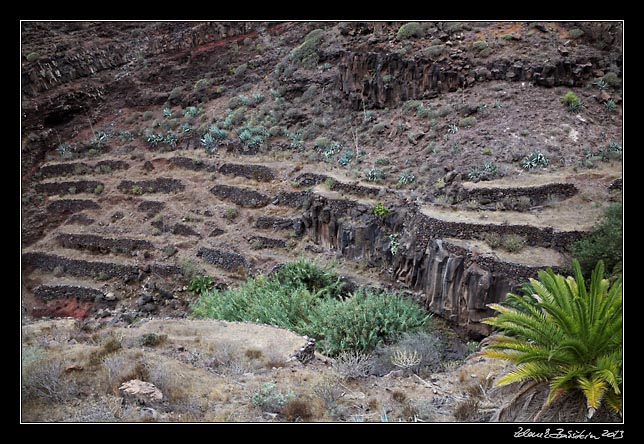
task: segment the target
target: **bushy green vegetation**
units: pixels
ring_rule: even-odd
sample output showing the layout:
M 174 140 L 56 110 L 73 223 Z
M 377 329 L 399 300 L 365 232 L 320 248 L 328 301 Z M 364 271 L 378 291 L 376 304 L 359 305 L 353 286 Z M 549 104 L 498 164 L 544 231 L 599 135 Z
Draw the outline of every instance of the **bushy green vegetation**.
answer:
M 468 174 L 468 180 L 489 180 L 498 177 L 500 174 L 497 166 L 495 162 L 491 161 L 485 161 L 481 167 L 473 166 L 470 170 Z
M 198 294 L 201 294 L 211 289 L 214 284 L 212 278 L 209 276 L 203 276 L 199 275 L 194 277 L 190 282 L 188 287 L 188 291 Z
M 579 262 L 584 276 L 588 277 L 597 261 L 601 260 L 604 262 L 608 275 L 614 276 L 621 272 L 622 264 L 622 251 L 623 237 L 622 214 L 622 203 L 616 203 L 607 208 L 605 212 L 602 220 L 596 228 L 589 234 L 577 242 L 572 247 L 572 254 Z
M 384 180 L 385 178 L 385 174 L 384 170 L 377 168 L 371 168 L 366 174 L 366 179 L 370 182 L 380 182 Z
M 319 59 L 318 53 L 318 49 L 324 35 L 324 31 L 321 29 L 314 29 L 307 35 L 303 43 L 292 50 L 290 54 L 291 60 L 299 62 L 306 68 L 312 68 L 316 66 Z
M 197 91 L 201 91 L 206 89 L 210 87 L 212 83 L 212 81 L 213 80 L 204 78 L 197 81 L 194 86 L 194 90 Z
M 573 39 L 577 39 L 583 36 L 584 35 L 584 31 L 578 28 L 573 28 L 568 31 L 568 34 L 569 38 Z
M 396 36 L 396 40 L 406 40 L 412 37 L 416 37 L 420 36 L 421 32 L 420 24 L 417 22 L 410 22 L 402 25 L 399 29 Z
M 286 407 L 290 400 L 295 399 L 295 394 L 291 391 L 284 392 L 277 390 L 275 383 L 265 383 L 260 390 L 253 393 L 251 397 L 251 404 L 256 407 L 260 407 L 264 411 L 275 413 L 281 413 L 284 408 Z
M 617 88 L 621 87 L 621 80 L 616 73 L 612 72 L 609 72 L 603 76 L 602 80 L 612 87 Z
M 550 269 L 538 273 L 539 280 L 532 279 L 524 286 L 524 296 L 509 293 L 505 303 L 488 305 L 501 314 L 482 321 L 500 329 L 500 333 L 489 337 L 483 352 L 488 357 L 507 360 L 518 365 L 498 381 L 497 386 L 526 381 L 549 385 L 549 394 L 542 410 L 535 415 L 535 421 L 558 398 L 567 393 L 575 392 L 583 394 L 583 405 L 579 406 L 589 419 L 604 404 L 616 412 L 622 411 L 622 289 L 621 276 L 611 285 L 603 278 L 604 268 L 601 260 L 594 268 L 588 289 L 585 283 L 579 263 L 575 259 L 573 263 L 574 277 L 566 277 L 556 274 Z
M 369 351 L 379 344 L 401 333 L 420 329 L 426 325 L 428 316 L 424 309 L 411 300 L 390 293 L 359 290 L 345 299 L 339 298 L 343 285 L 337 273 L 330 267 L 322 267 L 305 259 L 286 264 L 271 276 L 259 276 L 251 278 L 239 287 L 223 291 L 215 290 L 202 293 L 199 301 L 193 308 L 193 317 L 219 319 L 231 321 L 249 321 L 285 327 L 301 334 L 316 338 L 321 352 L 334 356 L 348 350 Z
M 381 203 L 382 202 L 378 202 L 371 210 L 370 212 L 375 215 L 380 217 L 383 219 L 392 211 Z
M 549 162 L 546 156 L 538 150 L 534 150 L 530 155 L 525 158 L 521 165 L 525 169 L 527 170 L 540 167 L 548 167 Z
M 416 177 L 412 171 L 408 170 L 401 172 L 398 183 L 400 185 L 407 185 L 413 183 L 416 179 Z
M 351 297 L 345 300 L 331 299 L 327 298 L 311 316 L 311 328 L 310 335 L 316 337 L 321 348 L 327 354 L 334 356 L 346 350 L 368 351 L 373 349 L 379 344 L 403 332 L 419 330 L 425 326 L 429 316 L 423 309 L 414 302 L 397 295 L 384 292 L 378 293 L 367 290 L 360 290 L 353 293 Z
M 476 117 L 472 116 L 471 116 L 463 118 L 459 122 L 459 126 L 465 128 L 469 128 L 475 126 L 477 121 Z
M 583 106 L 581 101 L 578 96 L 575 95 L 572 91 L 568 91 L 565 95 L 560 98 L 561 101 L 568 111 L 573 112 L 577 112 L 581 110 Z

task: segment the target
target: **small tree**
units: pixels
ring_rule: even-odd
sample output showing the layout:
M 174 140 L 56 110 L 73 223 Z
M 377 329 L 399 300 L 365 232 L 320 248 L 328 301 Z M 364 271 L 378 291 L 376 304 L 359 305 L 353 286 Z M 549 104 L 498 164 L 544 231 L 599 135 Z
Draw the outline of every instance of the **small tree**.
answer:
M 614 275 L 621 272 L 623 235 L 622 220 L 622 204 L 618 203 L 612 205 L 606 209 L 602 220 L 598 226 L 590 233 L 582 239 L 573 244 L 572 249 L 573 257 L 578 258 L 583 274 L 587 277 L 590 275 L 595 263 L 600 260 L 604 262 L 606 269 L 608 275 Z
M 582 397 L 571 397 L 574 403 L 580 398 L 585 404 L 582 419 L 589 420 L 600 407 L 607 406 L 613 411 L 621 414 L 622 408 L 622 290 L 621 275 L 611 286 L 608 280 L 603 279 L 603 262 L 599 261 L 593 271 L 589 288 L 586 287 L 579 263 L 573 260 L 574 277 L 564 277 L 556 274 L 550 269 L 538 272 L 539 280 L 533 279 L 524 287 L 525 295 L 508 294 L 505 304 L 488 305 L 501 314 L 482 321 L 500 329 L 499 333 L 489 338 L 482 353 L 488 357 L 504 359 L 518 366 L 498 380 L 497 385 L 534 381 L 533 385 L 524 390 L 516 390 L 522 395 L 533 395 L 547 385 L 549 389 L 545 402 L 532 419 L 539 420 L 559 397 L 565 394 L 582 394 Z M 514 403 L 527 402 L 519 396 L 515 396 Z

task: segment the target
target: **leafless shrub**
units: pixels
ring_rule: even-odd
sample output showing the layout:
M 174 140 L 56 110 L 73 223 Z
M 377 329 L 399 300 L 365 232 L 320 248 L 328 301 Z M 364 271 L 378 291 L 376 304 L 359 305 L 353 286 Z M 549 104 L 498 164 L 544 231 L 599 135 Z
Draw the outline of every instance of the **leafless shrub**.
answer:
M 332 376 L 328 376 L 313 386 L 313 391 L 324 403 L 327 409 L 333 408 L 338 400 L 344 392 L 343 388 L 336 377 Z
M 374 364 L 374 359 L 371 354 L 366 354 L 359 351 L 353 351 L 349 352 L 343 352 L 336 358 L 332 368 L 343 378 L 349 380 L 363 378 L 369 375 Z
M 23 400 L 30 399 L 39 399 L 51 402 L 63 402 L 73 397 L 77 394 L 78 390 L 76 381 L 64 375 L 65 364 L 62 359 L 55 357 L 51 358 L 43 357 L 36 357 L 26 363 L 23 361 L 22 369 L 21 392 Z
M 88 402 L 83 402 L 75 411 L 74 415 L 68 418 L 62 420 L 66 422 L 116 422 L 134 414 L 134 407 L 123 405 L 121 396 L 107 395 L 96 401 Z
M 120 384 L 126 363 L 124 356 L 120 354 L 112 355 L 104 357 L 102 362 L 104 373 L 104 379 L 108 392 L 117 392 L 117 389 Z

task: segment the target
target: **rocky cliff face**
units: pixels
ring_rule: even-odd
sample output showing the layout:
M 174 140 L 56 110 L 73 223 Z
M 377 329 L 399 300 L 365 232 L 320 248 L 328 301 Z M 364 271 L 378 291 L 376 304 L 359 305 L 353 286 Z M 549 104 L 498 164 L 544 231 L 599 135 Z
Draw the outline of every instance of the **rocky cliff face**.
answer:
M 451 225 L 448 221 L 441 224 L 421 213 L 413 206 L 396 208 L 384 220 L 370 213 L 370 207 L 347 200 L 329 199 L 317 195 L 311 197 L 305 204 L 302 220 L 307 229 L 307 234 L 324 248 L 335 252 L 339 256 L 350 260 L 367 262 L 371 265 L 387 269 L 392 280 L 413 293 L 430 311 L 443 317 L 463 328 L 474 338 L 490 334 L 490 328 L 479 321 L 494 314 L 486 304 L 503 301 L 508 293 L 517 291 L 525 280 L 535 276 L 540 268 L 504 262 L 491 255 L 478 254 L 441 239 Z M 546 239 L 548 233 L 543 233 L 541 238 L 544 243 L 553 244 L 564 234 L 548 232 L 552 238 Z M 504 227 L 512 231 L 513 226 Z
M 472 60 L 460 49 L 435 58 L 425 57 L 407 58 L 399 53 L 351 52 L 343 55 L 338 66 L 338 86 L 348 99 L 353 109 L 394 107 L 407 100 L 432 98 L 444 93 L 473 86 L 477 82 L 493 80 L 518 81 L 531 81 L 540 86 L 550 87 L 563 85 L 571 87 L 580 85 L 591 79 L 598 67 L 608 67 L 608 60 L 601 60 L 596 57 L 588 56 L 569 57 L 563 56 L 553 60 L 541 60 L 514 58 L 500 58 L 488 61 Z
M 148 57 L 163 54 L 174 56 L 182 55 L 188 50 L 213 42 L 232 37 L 249 33 L 258 28 L 260 24 L 249 22 L 212 22 L 196 23 L 186 22 L 152 23 L 139 22 L 135 23 L 113 23 L 110 30 L 111 38 L 127 32 L 129 37 L 117 43 L 112 39 L 107 39 L 104 45 L 94 45 L 86 49 L 80 40 L 78 46 L 71 47 L 67 50 L 57 52 L 52 56 L 39 59 L 26 65 L 22 73 L 22 92 L 27 96 L 32 97 L 83 77 L 88 77 L 105 70 L 111 70 L 130 63 L 136 63 Z M 49 25 L 49 31 L 54 37 L 57 31 L 63 34 L 74 34 L 74 26 L 92 27 L 92 23 L 78 24 L 62 22 L 57 29 Z M 28 23 L 24 34 L 27 38 L 32 28 L 37 28 L 39 24 Z M 127 68 L 114 77 L 127 76 Z M 23 50 L 26 54 L 31 49 L 38 50 L 27 46 Z M 105 32 L 105 27 L 100 24 L 95 25 Z

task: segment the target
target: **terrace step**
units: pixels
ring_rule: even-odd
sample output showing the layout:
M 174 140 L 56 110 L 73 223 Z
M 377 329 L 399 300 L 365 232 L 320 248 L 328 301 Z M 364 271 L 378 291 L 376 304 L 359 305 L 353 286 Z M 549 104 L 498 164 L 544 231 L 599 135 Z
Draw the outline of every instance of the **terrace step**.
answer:
M 178 179 L 161 177 L 159 178 L 139 181 L 125 180 L 121 181 L 117 188 L 120 191 L 127 194 L 133 194 L 133 187 L 140 187 L 141 193 L 168 193 L 178 191 L 182 191 L 185 189 L 185 185 Z
M 240 176 L 260 182 L 268 182 L 275 179 L 275 173 L 271 168 L 261 165 L 224 164 L 218 170 L 221 174 L 233 176 Z
M 129 168 L 130 166 L 127 162 L 119 160 L 104 160 L 91 164 L 82 162 L 50 164 L 42 166 L 39 171 L 41 178 L 47 178 L 65 176 L 83 175 L 95 173 L 98 174 L 106 174 L 114 170 L 124 170 Z
M 60 215 L 74 214 L 89 209 L 101 209 L 101 206 L 91 199 L 59 199 L 51 202 L 47 207 L 47 212 L 51 214 Z
M 116 278 L 121 279 L 126 283 L 136 280 L 140 280 L 148 274 L 154 274 L 163 277 L 172 277 L 183 272 L 181 268 L 173 265 L 154 263 L 139 266 L 135 264 L 93 261 L 81 259 L 74 259 L 54 254 L 33 251 L 22 254 L 23 273 L 30 268 L 38 269 L 47 272 L 58 272 L 65 275 L 80 277 L 87 277 L 91 279 L 105 279 Z
M 98 299 L 104 298 L 105 294 L 103 291 L 98 289 L 80 286 L 62 285 L 41 285 L 34 290 L 34 295 L 39 299 L 43 301 L 49 301 L 57 299 L 75 298 L 79 300 L 92 302 Z
M 260 208 L 268 205 L 270 198 L 268 196 L 253 190 L 227 185 L 218 184 L 211 188 L 210 192 L 220 198 L 234 203 L 242 207 L 249 208 Z
M 253 249 L 260 249 L 283 248 L 287 248 L 287 242 L 282 239 L 272 238 L 261 236 L 253 236 L 249 239 L 249 243 Z
M 212 164 L 203 162 L 201 159 L 185 157 L 177 156 L 168 159 L 169 163 L 175 167 L 186 169 L 193 171 L 198 171 L 215 172 L 217 168 Z
M 94 193 L 94 191 L 99 185 L 104 187 L 104 183 L 94 180 L 81 180 L 77 181 L 51 182 L 43 182 L 37 183 L 35 187 L 36 191 L 49 195 L 51 195 L 85 193 Z
M 475 200 L 482 205 L 495 205 L 498 203 L 502 203 L 506 209 L 513 210 L 516 204 L 512 203 L 522 199 L 526 201 L 524 208 L 535 207 L 553 199 L 564 200 L 574 196 L 578 193 L 578 189 L 574 184 L 568 183 L 552 183 L 538 186 L 512 187 L 478 187 L 472 188 L 462 187 L 456 194 L 456 202 L 461 202 L 469 200 Z
M 236 271 L 240 268 L 245 269 L 249 269 L 249 264 L 245 257 L 238 253 L 224 250 L 201 247 L 197 253 L 197 257 L 201 257 L 207 262 L 213 265 L 228 271 Z
M 311 173 L 303 173 L 295 179 L 299 186 L 315 186 L 324 183 L 328 183 L 330 191 L 342 192 L 359 196 L 377 196 L 382 190 L 381 188 L 365 186 L 356 184 L 341 182 L 330 176 L 326 175 Z
M 107 238 L 102 236 L 90 234 L 78 234 L 60 233 L 55 237 L 62 247 L 81 250 L 85 250 L 96 253 L 105 254 L 111 253 L 131 256 L 132 252 L 138 250 L 149 250 L 154 248 L 153 244 L 147 240 L 143 240 L 123 238 Z

